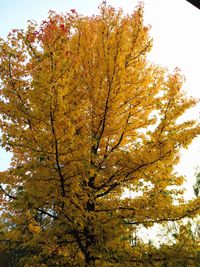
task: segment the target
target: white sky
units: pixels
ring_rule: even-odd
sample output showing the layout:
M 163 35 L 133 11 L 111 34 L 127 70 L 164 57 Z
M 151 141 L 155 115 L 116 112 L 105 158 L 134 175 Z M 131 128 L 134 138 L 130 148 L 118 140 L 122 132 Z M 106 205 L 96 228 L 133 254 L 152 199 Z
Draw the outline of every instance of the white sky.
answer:
M 186 82 L 183 87 L 187 94 L 195 97 L 200 98 L 200 11 L 185 0 L 144 0 L 145 8 L 145 21 L 152 26 L 151 35 L 154 40 L 154 44 L 153 49 L 149 57 L 152 61 L 166 67 L 171 71 L 178 66 L 186 77 Z M 60 12 L 66 12 L 71 9 L 75 9 L 80 13 L 86 15 L 90 15 L 97 12 L 97 7 L 101 1 L 97 0 L 16 0 L 0 0 L 0 36 L 5 37 L 10 30 L 14 28 L 26 28 L 26 20 L 33 19 L 37 21 L 41 21 L 47 17 L 47 12 L 51 9 Z M 191 197 L 193 192 L 192 187 L 195 181 L 194 172 L 194 167 L 200 165 L 200 141 L 196 140 L 187 151 L 183 151 L 183 154 L 181 162 L 177 169 L 182 174 L 186 175 L 188 181 L 187 186 L 188 190 L 186 194 L 187 199 Z M 107 0 L 107 3 L 117 7 L 122 7 L 125 12 L 132 12 L 139 1 L 133 0 Z M 0 171 L 6 169 L 9 165 L 10 159 L 10 155 L 0 148 Z M 199 107 L 190 112 L 189 116 L 199 118 Z

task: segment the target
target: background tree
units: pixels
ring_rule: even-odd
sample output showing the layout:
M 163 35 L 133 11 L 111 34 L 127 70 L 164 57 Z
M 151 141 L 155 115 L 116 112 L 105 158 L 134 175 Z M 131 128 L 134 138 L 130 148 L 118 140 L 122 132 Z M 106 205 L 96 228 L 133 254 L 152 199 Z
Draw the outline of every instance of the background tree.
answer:
M 179 161 L 179 152 L 182 147 L 187 147 L 199 133 L 199 125 L 194 121 L 179 122 L 178 118 L 189 108 L 195 105 L 196 101 L 185 96 L 181 89 L 183 78 L 177 69 L 173 74 L 169 74 L 162 68 L 147 61 L 146 54 L 150 51 L 152 44 L 149 34 L 149 27 L 143 26 L 143 8 L 140 4 L 132 15 L 123 15 L 122 10 L 117 11 L 103 2 L 100 8 L 100 14 L 92 17 L 82 17 L 72 10 L 70 14 L 60 15 L 50 11 L 48 19 L 38 26 L 35 22 L 30 22 L 26 31 L 15 30 L 10 33 L 6 41 L 0 40 L 0 76 L 1 80 L 0 101 L 0 125 L 2 132 L 1 144 L 7 150 L 13 152 L 11 167 L 0 174 L 1 186 L 2 225 L 1 229 L 2 251 L 19 249 L 18 266 L 144 266 L 162 263 L 155 254 L 148 253 L 152 249 L 140 240 L 134 245 L 130 240 L 139 225 L 147 227 L 156 223 L 161 224 L 171 221 L 176 221 L 187 216 L 195 216 L 199 211 L 199 199 L 184 204 L 180 187 L 184 178 L 174 173 L 173 168 Z M 131 196 L 124 194 L 125 190 L 129 190 Z
M 200 174 L 199 170 L 197 170 L 196 175 L 196 181 L 193 187 L 195 196 L 198 197 L 200 192 Z

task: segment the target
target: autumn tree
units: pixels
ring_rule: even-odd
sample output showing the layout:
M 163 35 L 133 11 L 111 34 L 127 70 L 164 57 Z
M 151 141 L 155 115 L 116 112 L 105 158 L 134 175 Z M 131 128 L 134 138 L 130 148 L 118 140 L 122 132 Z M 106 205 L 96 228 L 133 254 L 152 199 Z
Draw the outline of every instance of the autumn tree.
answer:
M 139 5 L 133 14 L 125 16 L 121 10 L 116 10 L 102 2 L 99 15 L 88 17 L 81 16 L 74 10 L 66 14 L 49 13 L 49 17 L 39 25 L 30 21 L 26 30 L 13 30 L 6 39 L 0 41 L 0 111 L 1 145 L 13 155 L 10 168 L 0 173 L 1 189 L 1 212 L 0 251 L 17 251 L 19 266 L 145 266 L 155 266 L 162 266 L 162 260 L 150 252 L 151 248 L 140 240 L 134 244 L 131 240 L 139 225 L 146 227 L 156 224 L 177 221 L 184 217 L 197 215 L 199 211 L 199 198 L 184 204 L 181 186 L 184 179 L 174 172 L 174 167 L 179 161 L 181 147 L 186 148 L 199 133 L 199 125 L 194 121 L 183 121 L 178 120 L 186 110 L 195 105 L 196 101 L 186 97 L 181 89 L 183 78 L 177 68 L 173 74 L 147 60 L 147 53 L 151 50 L 152 41 L 149 35 L 149 28 L 143 24 L 143 6 Z

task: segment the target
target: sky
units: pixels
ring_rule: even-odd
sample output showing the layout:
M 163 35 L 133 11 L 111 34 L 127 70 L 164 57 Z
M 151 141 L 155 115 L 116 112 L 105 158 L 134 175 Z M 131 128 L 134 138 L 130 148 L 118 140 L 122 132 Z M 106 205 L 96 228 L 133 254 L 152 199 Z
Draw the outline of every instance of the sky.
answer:
M 171 71 L 176 67 L 180 68 L 182 72 L 186 77 L 186 81 L 183 88 L 189 96 L 200 98 L 200 33 L 199 29 L 200 25 L 200 11 L 185 0 L 143 0 L 145 7 L 145 23 L 151 25 L 151 35 L 154 41 L 153 49 L 149 56 L 150 60 L 167 68 Z M 98 5 L 102 2 L 98 0 L 16 0 L 0 0 L 0 37 L 6 38 L 7 33 L 14 28 L 20 28 L 25 29 L 28 20 L 35 20 L 39 22 L 46 18 L 49 10 L 53 10 L 64 13 L 74 9 L 79 13 L 86 15 L 96 14 L 98 11 Z M 195 181 L 194 171 L 196 166 L 200 165 L 200 140 L 195 140 L 186 152 L 183 150 L 180 164 L 176 169 L 179 173 L 185 175 L 187 179 L 186 187 L 188 189 L 185 195 L 186 199 L 190 198 L 193 192 L 192 187 Z M 139 1 L 133 0 L 107 0 L 107 3 L 116 7 L 122 7 L 126 13 L 131 13 Z M 11 155 L 0 148 L 0 171 L 4 170 L 9 167 L 10 159 Z M 187 113 L 187 118 L 199 118 L 199 106 Z

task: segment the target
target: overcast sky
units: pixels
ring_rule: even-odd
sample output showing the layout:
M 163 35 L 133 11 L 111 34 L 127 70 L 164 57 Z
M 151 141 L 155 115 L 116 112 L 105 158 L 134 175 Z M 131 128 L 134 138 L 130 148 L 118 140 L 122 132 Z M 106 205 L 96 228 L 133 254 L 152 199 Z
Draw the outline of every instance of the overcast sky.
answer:
M 144 0 L 145 8 L 145 21 L 152 26 L 151 33 L 154 40 L 153 50 L 149 56 L 150 60 L 168 68 L 171 72 L 176 67 L 180 68 L 182 72 L 186 77 L 186 82 L 183 87 L 187 94 L 195 97 L 200 98 L 200 11 L 185 0 Z M 26 24 L 27 20 L 32 20 L 41 21 L 47 17 L 48 10 L 54 10 L 60 12 L 66 12 L 72 9 L 76 9 L 76 11 L 85 15 L 91 15 L 98 12 L 97 7 L 101 1 L 95 0 L 0 0 L 0 37 L 5 38 L 8 32 L 14 28 L 26 28 Z M 189 182 L 186 186 L 190 189 L 186 195 L 188 199 L 192 193 L 192 185 L 195 181 L 194 174 L 194 170 L 195 166 L 200 165 L 200 142 L 195 140 L 188 150 L 182 152 L 183 156 L 180 164 L 177 170 L 186 176 Z M 133 0 L 108 0 L 107 3 L 117 7 L 122 7 L 125 12 L 132 12 L 139 1 Z M 0 170 L 6 169 L 9 165 L 10 159 L 10 155 L 0 148 Z M 199 116 L 199 107 L 190 112 L 188 116 L 198 118 Z

